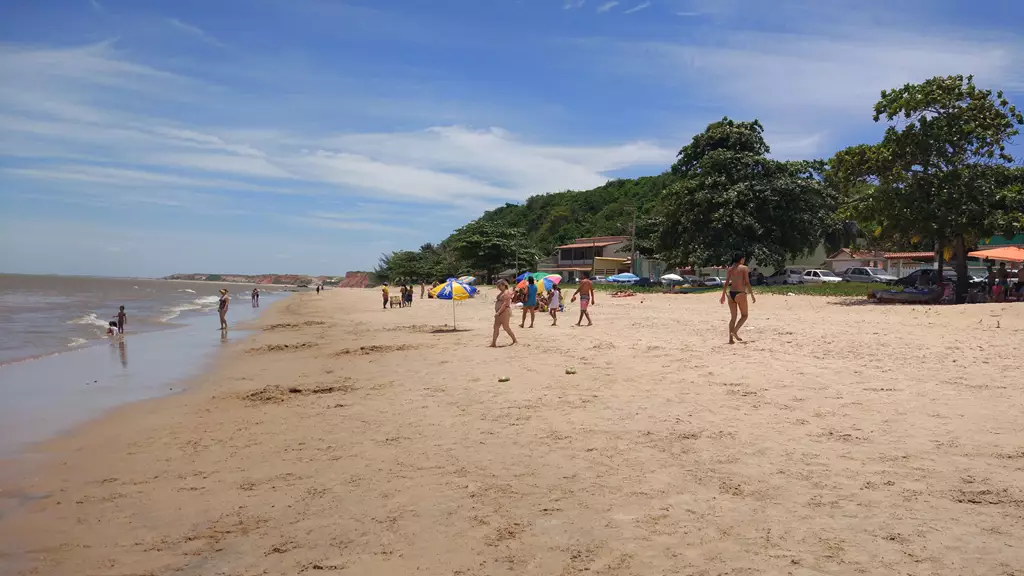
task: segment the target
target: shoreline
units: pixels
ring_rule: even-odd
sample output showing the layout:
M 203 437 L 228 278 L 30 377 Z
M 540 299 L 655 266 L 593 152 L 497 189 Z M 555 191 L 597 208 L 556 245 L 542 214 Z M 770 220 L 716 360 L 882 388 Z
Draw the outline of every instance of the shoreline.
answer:
M 14 461 L 38 444 L 103 415 L 107 410 L 173 392 L 180 382 L 188 380 L 205 367 L 216 361 L 218 338 L 206 332 L 207 325 L 217 319 L 210 314 L 195 314 L 160 329 L 129 333 L 118 339 L 96 339 L 80 346 L 0 365 L 0 460 Z M 265 308 L 240 307 L 235 314 L 237 322 L 229 340 L 248 337 L 245 325 L 288 298 L 286 294 L 269 298 Z
M 19 500 L 17 508 L 0 515 L 0 572 L 19 574 L 298 573 L 308 571 L 342 574 L 491 574 L 820 573 L 959 572 L 986 575 L 1024 564 L 1020 502 L 1024 502 L 1018 410 L 1024 391 L 994 379 L 1016 363 L 1014 334 L 1024 332 L 1024 316 L 1013 306 L 931 308 L 865 306 L 814 297 L 760 298 L 744 331 L 748 345 L 724 344 L 726 313 L 714 295 L 654 295 L 595 302 L 593 328 L 574 328 L 575 307 L 553 329 L 540 314 L 535 329 L 515 329 L 521 345 L 489 350 L 492 292 L 457 305 L 459 332 L 450 332 L 451 303 L 417 298 L 412 308 L 381 311 L 376 291 L 338 290 L 294 296 L 267 308 L 246 339 L 231 342 L 203 374 L 188 380 L 187 392 L 120 407 L 41 447 L 47 457 L 20 483 L 3 485 L 0 496 Z M 915 339 L 890 339 L 886 327 L 915 334 Z M 986 363 L 956 360 L 976 355 L 983 348 Z M 924 363 L 939 377 L 920 378 Z

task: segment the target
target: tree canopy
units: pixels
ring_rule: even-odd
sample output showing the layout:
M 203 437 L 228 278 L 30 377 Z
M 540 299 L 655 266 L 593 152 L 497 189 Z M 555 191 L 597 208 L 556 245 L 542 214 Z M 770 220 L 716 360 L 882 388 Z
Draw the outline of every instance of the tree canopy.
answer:
M 763 137 L 763 128 L 759 121 L 739 122 L 725 118 L 711 124 L 680 151 L 671 172 L 679 178 L 662 193 L 659 204 L 660 226 L 648 220 L 644 227 L 656 228 L 656 237 L 641 243 L 642 251 L 659 257 L 670 264 L 705 266 L 726 264 L 734 252 L 742 252 L 763 265 L 781 266 L 789 258 L 813 251 L 828 230 L 832 229 L 838 196 L 819 178 L 824 163 L 818 161 L 780 161 L 766 157 L 770 150 Z
M 958 270 L 958 299 L 962 301 L 967 292 L 967 248 L 981 238 L 1021 228 L 1020 169 L 1012 166 L 1014 160 L 1006 148 L 1024 122 L 1024 116 L 999 92 L 977 88 L 971 76 L 945 76 L 883 92 L 874 109 L 874 121 L 889 123 L 884 135 L 878 144 L 853 146 L 837 153 L 830 162 L 830 181 L 845 197 L 846 209 L 858 220 L 875 222 L 887 237 L 925 237 L 943 244 L 952 241 Z

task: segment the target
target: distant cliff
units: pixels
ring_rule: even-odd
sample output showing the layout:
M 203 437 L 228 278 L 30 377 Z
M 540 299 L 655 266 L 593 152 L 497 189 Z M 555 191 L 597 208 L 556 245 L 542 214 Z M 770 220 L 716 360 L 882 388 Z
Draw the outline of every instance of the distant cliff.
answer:
M 254 275 L 232 274 L 186 273 L 180 273 L 167 276 L 163 279 L 173 280 L 224 282 L 241 283 L 261 285 L 312 286 L 319 284 L 331 286 L 364 288 L 370 285 L 370 274 L 366 272 L 348 272 L 344 277 L 326 276 L 314 276 L 289 274 L 264 274 Z

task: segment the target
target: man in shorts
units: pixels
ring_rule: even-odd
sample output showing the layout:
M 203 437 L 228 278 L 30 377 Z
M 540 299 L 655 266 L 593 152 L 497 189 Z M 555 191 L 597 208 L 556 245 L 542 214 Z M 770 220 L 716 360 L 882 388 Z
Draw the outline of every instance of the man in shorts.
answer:
M 583 279 L 571 298 L 571 302 L 575 302 L 578 294 L 580 299 L 580 315 L 576 326 L 580 326 L 584 317 L 588 320 L 588 326 L 593 325 L 588 310 L 590 304 L 594 303 L 594 291 L 589 272 L 583 272 Z

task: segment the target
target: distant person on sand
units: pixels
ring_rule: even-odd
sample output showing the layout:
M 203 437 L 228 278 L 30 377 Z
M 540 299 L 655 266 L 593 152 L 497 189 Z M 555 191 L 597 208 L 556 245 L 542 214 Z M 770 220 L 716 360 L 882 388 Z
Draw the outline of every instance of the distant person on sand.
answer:
M 412 285 L 408 285 L 406 288 L 405 297 L 406 306 L 411 307 L 413 302 L 414 290 Z
M 228 326 L 226 318 L 229 306 L 229 298 L 227 289 L 220 289 L 220 296 L 218 304 L 218 310 L 220 321 L 220 326 L 222 330 L 226 330 Z
M 126 321 L 126 315 L 125 308 L 122 304 L 119 308 L 119 312 L 115 316 L 117 329 L 119 334 L 123 334 Z
M 747 295 L 749 293 L 752 303 L 756 303 L 756 298 L 753 294 L 749 279 L 749 270 L 745 264 L 745 256 L 741 253 L 737 252 L 734 256 L 727 273 L 720 302 L 725 304 L 728 290 L 728 299 L 731 317 L 729 325 L 729 343 L 733 345 L 734 341 L 743 341 L 737 333 L 748 319 L 748 310 Z M 741 316 L 737 322 L 737 311 Z
M 423 299 L 425 295 L 426 287 L 425 282 L 421 281 L 420 284 L 420 298 Z
M 400 308 L 404 307 L 405 305 L 407 292 L 407 288 L 404 284 L 400 288 Z
M 588 309 L 590 304 L 595 303 L 593 284 L 592 283 L 589 272 L 583 272 L 583 279 L 571 298 L 571 302 L 575 302 L 578 294 L 580 299 L 580 315 L 576 326 L 580 326 L 584 317 L 586 317 L 589 327 L 593 324 Z
M 384 282 L 382 287 L 383 309 L 387 309 L 389 304 L 389 291 L 388 282 Z
M 1009 273 L 1005 262 L 1000 262 L 997 272 L 997 301 L 1004 302 L 1006 299 L 1009 288 Z
M 527 280 L 526 297 L 523 308 L 522 320 L 520 326 L 521 328 L 525 328 L 525 323 L 528 312 L 529 314 L 531 323 L 530 328 L 534 328 L 535 313 L 538 306 L 538 300 L 537 298 L 538 288 L 533 277 L 529 277 Z
M 557 326 L 557 314 L 561 305 L 561 295 L 559 286 L 557 284 L 553 284 L 551 288 L 548 303 L 548 311 L 553 321 L 551 326 Z
M 495 310 L 493 332 L 491 347 L 496 347 L 500 330 L 503 329 L 512 339 L 513 346 L 517 343 L 516 337 L 509 325 L 511 316 L 512 294 L 507 281 L 502 279 L 498 281 L 496 286 L 499 291 L 495 303 Z
M 259 305 L 259 293 L 258 288 L 254 288 L 252 292 L 251 297 L 253 307 L 258 307 Z
M 321 290 L 320 284 L 316 286 L 316 291 L 317 295 L 319 295 Z

